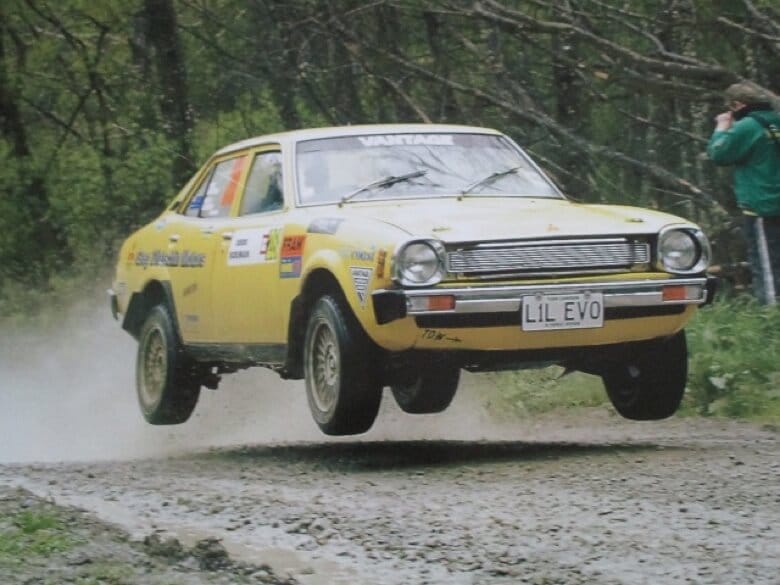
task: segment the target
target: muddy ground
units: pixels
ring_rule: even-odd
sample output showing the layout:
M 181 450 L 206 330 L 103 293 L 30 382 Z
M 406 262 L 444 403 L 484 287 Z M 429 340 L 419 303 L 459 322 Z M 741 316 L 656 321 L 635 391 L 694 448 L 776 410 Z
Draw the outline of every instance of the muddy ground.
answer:
M 453 406 L 443 415 L 411 417 L 386 400 L 374 429 L 360 438 L 324 439 L 310 419 L 300 383 L 280 382 L 271 373 L 246 372 L 227 379 L 220 391 L 205 393 L 193 419 L 181 427 L 153 428 L 139 419 L 132 387 L 133 342 L 107 322 L 90 318 L 69 328 L 68 337 L 21 335 L 0 344 L 0 583 L 283 583 L 317 584 L 702 583 L 780 583 L 780 432 L 775 428 L 725 421 L 679 418 L 652 424 L 626 423 L 605 407 L 497 423 L 486 406 L 491 394 L 489 377 L 466 376 Z M 74 546 L 15 562 L 1 551 L 25 510 L 58 511 Z M 120 564 L 106 573 L 108 558 Z

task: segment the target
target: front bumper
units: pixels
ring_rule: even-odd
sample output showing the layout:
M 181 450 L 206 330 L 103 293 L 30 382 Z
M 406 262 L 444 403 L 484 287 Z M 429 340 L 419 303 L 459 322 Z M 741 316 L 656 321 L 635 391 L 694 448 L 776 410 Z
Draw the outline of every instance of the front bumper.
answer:
M 485 286 L 458 288 L 405 289 L 401 290 L 385 289 L 374 291 L 372 295 L 376 321 L 381 325 L 409 316 L 424 319 L 428 317 L 469 317 L 514 314 L 519 315 L 522 308 L 522 297 L 527 296 L 556 294 L 602 293 L 606 310 L 622 311 L 631 316 L 631 309 L 639 309 L 633 313 L 639 315 L 643 307 L 650 309 L 649 314 L 653 314 L 652 308 L 684 309 L 685 305 L 704 305 L 712 302 L 717 286 L 717 278 L 709 277 L 638 280 L 604 283 L 582 283 Z M 432 310 L 421 308 L 416 300 L 431 297 L 454 297 L 454 307 L 444 310 Z M 679 287 L 685 287 L 685 299 L 667 293 L 672 288 L 679 291 Z

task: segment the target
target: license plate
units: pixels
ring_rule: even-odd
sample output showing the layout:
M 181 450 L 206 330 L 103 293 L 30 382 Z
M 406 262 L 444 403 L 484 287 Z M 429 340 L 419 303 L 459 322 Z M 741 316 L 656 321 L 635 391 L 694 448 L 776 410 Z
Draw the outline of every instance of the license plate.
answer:
M 522 296 L 522 329 L 527 331 L 569 329 L 598 328 L 603 326 L 603 320 L 604 310 L 602 293 L 567 294 Z

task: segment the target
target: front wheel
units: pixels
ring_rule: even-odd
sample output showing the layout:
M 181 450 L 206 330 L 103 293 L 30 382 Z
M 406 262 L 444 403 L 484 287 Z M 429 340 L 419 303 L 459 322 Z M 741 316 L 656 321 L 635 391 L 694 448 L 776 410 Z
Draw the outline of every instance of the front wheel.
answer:
M 623 417 L 633 420 L 658 420 L 667 418 L 676 412 L 681 402 L 686 385 L 688 356 L 684 330 L 669 338 L 653 342 L 646 350 L 619 363 L 609 365 L 601 374 L 609 398 L 615 408 Z
M 372 364 L 373 346 L 354 317 L 344 309 L 334 297 L 326 295 L 317 301 L 308 321 L 304 345 L 304 363 L 307 398 L 313 418 L 323 432 L 329 435 L 346 435 L 363 433 L 371 427 L 377 415 L 381 399 L 382 385 L 379 379 L 377 364 Z
M 163 305 L 156 305 L 150 312 L 140 331 L 136 367 L 136 385 L 139 404 L 143 415 L 147 422 L 157 425 L 169 425 L 182 423 L 189 419 L 198 401 L 200 390 L 200 383 L 192 371 L 191 365 L 181 352 L 171 316 L 167 307 Z

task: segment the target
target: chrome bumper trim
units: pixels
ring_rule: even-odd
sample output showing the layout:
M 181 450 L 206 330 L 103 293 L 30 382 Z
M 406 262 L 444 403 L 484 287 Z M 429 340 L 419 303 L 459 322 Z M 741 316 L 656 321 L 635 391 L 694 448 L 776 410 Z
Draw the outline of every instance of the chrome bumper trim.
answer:
M 708 279 L 704 277 L 696 278 L 652 280 L 637 280 L 615 283 L 586 283 L 542 284 L 511 286 L 484 286 L 464 288 L 438 288 L 394 290 L 378 290 L 371 293 L 375 296 L 390 294 L 398 295 L 406 299 L 408 315 L 511 312 L 520 310 L 523 296 L 557 294 L 579 294 L 591 292 L 599 292 L 603 294 L 605 307 L 633 307 L 667 305 L 701 305 L 708 301 Z M 455 308 L 447 311 L 413 310 L 410 304 L 411 299 L 416 297 L 440 296 L 441 295 L 455 296 Z M 699 287 L 699 293 L 696 298 L 684 300 L 663 301 L 663 290 L 664 286 L 688 286 Z

